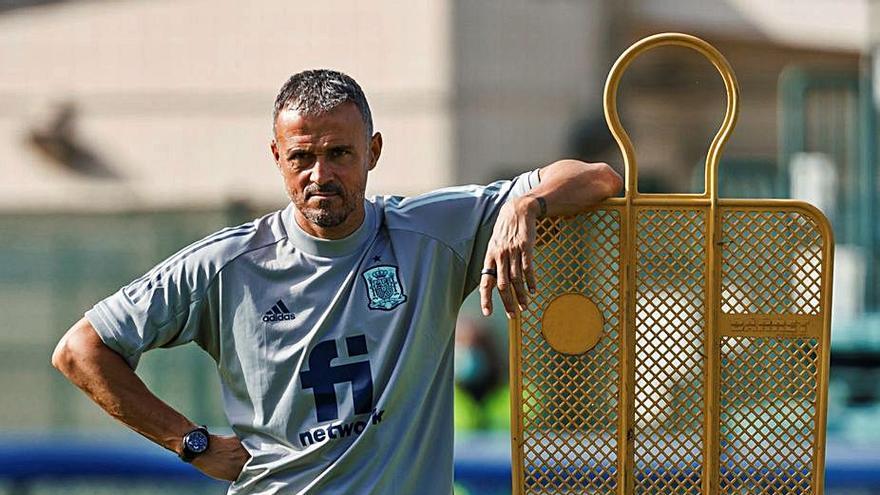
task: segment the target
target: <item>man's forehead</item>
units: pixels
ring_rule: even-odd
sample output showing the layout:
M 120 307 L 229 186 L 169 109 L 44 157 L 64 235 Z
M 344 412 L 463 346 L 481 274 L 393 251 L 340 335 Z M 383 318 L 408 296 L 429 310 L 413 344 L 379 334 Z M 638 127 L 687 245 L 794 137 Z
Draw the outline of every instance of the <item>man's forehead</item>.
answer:
M 276 133 L 289 139 L 313 137 L 328 134 L 351 134 L 363 132 L 363 122 L 356 106 L 352 103 L 347 102 L 325 112 L 315 113 L 289 107 L 279 112 L 276 123 Z

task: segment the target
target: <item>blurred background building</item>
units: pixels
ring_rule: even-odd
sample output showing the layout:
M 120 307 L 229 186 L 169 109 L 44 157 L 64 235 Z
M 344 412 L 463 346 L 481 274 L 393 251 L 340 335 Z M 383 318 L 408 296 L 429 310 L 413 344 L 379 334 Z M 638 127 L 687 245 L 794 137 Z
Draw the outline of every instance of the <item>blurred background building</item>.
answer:
M 721 196 L 799 197 L 820 205 L 834 223 L 838 246 L 835 286 L 834 344 L 829 433 L 849 441 L 878 442 L 880 413 L 880 318 L 877 137 L 878 65 L 873 59 L 880 40 L 880 2 L 869 0 L 492 0 L 264 2 L 253 3 L 224 0 L 0 0 L 0 379 L 2 428 L 11 432 L 121 429 L 50 368 L 49 355 L 60 336 L 87 308 L 188 243 L 214 231 L 283 206 L 287 200 L 268 149 L 272 106 L 277 90 L 292 72 L 325 66 L 349 73 L 363 85 L 386 145 L 379 166 L 371 175 L 367 193 L 410 195 L 443 186 L 505 178 L 565 156 L 607 161 L 622 172 L 622 160 L 604 122 L 601 99 L 605 76 L 619 53 L 640 37 L 666 30 L 700 35 L 724 53 L 736 71 L 743 92 L 740 119 L 721 164 Z M 702 160 L 723 114 L 723 87 L 711 64 L 687 50 L 663 47 L 636 61 L 624 79 L 619 100 L 624 124 L 636 144 L 642 191 L 685 192 L 702 188 Z M 147 355 L 138 370 L 153 390 L 192 417 L 212 425 L 225 425 L 211 360 L 186 347 Z M 504 317 L 489 319 L 499 357 L 507 351 Z M 463 313 L 478 314 L 472 299 Z

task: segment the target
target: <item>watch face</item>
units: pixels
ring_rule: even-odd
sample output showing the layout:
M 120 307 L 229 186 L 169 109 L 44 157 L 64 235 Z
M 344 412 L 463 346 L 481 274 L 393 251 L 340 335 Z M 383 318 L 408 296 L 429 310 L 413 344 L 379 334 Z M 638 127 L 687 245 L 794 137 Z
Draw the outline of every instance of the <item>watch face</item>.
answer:
M 207 450 L 208 444 L 208 437 L 202 430 L 197 430 L 188 434 L 185 439 L 186 447 L 194 453 L 199 454 Z

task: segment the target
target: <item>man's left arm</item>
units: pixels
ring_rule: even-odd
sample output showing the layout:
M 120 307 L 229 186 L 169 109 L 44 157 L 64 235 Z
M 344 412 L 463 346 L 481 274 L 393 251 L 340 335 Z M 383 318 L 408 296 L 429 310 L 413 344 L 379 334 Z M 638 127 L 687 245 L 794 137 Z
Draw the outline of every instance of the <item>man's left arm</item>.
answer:
M 578 214 L 618 193 L 622 187 L 622 178 L 606 163 L 586 163 L 575 160 L 561 160 L 540 169 L 540 184 L 524 195 L 510 200 L 500 209 L 488 246 L 483 265 L 484 270 L 496 270 L 497 276 L 482 274 L 479 287 L 483 315 L 492 314 L 492 290 L 497 287 L 508 316 L 513 314 L 516 303 L 522 309 L 526 305 L 529 292 L 534 292 L 536 288 L 532 255 L 535 242 L 535 230 L 537 218 L 545 216 L 564 216 Z

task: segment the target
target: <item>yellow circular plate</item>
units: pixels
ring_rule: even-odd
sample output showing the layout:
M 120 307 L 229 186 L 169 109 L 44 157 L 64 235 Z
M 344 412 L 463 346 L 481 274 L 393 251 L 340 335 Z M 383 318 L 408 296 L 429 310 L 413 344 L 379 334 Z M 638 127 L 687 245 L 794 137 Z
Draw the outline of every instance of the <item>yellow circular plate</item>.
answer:
M 587 352 L 597 344 L 603 333 L 604 321 L 603 315 L 595 304 L 588 298 L 580 294 L 571 293 L 561 295 L 552 300 L 545 308 L 542 321 L 542 333 L 552 348 L 561 353 L 575 355 Z

